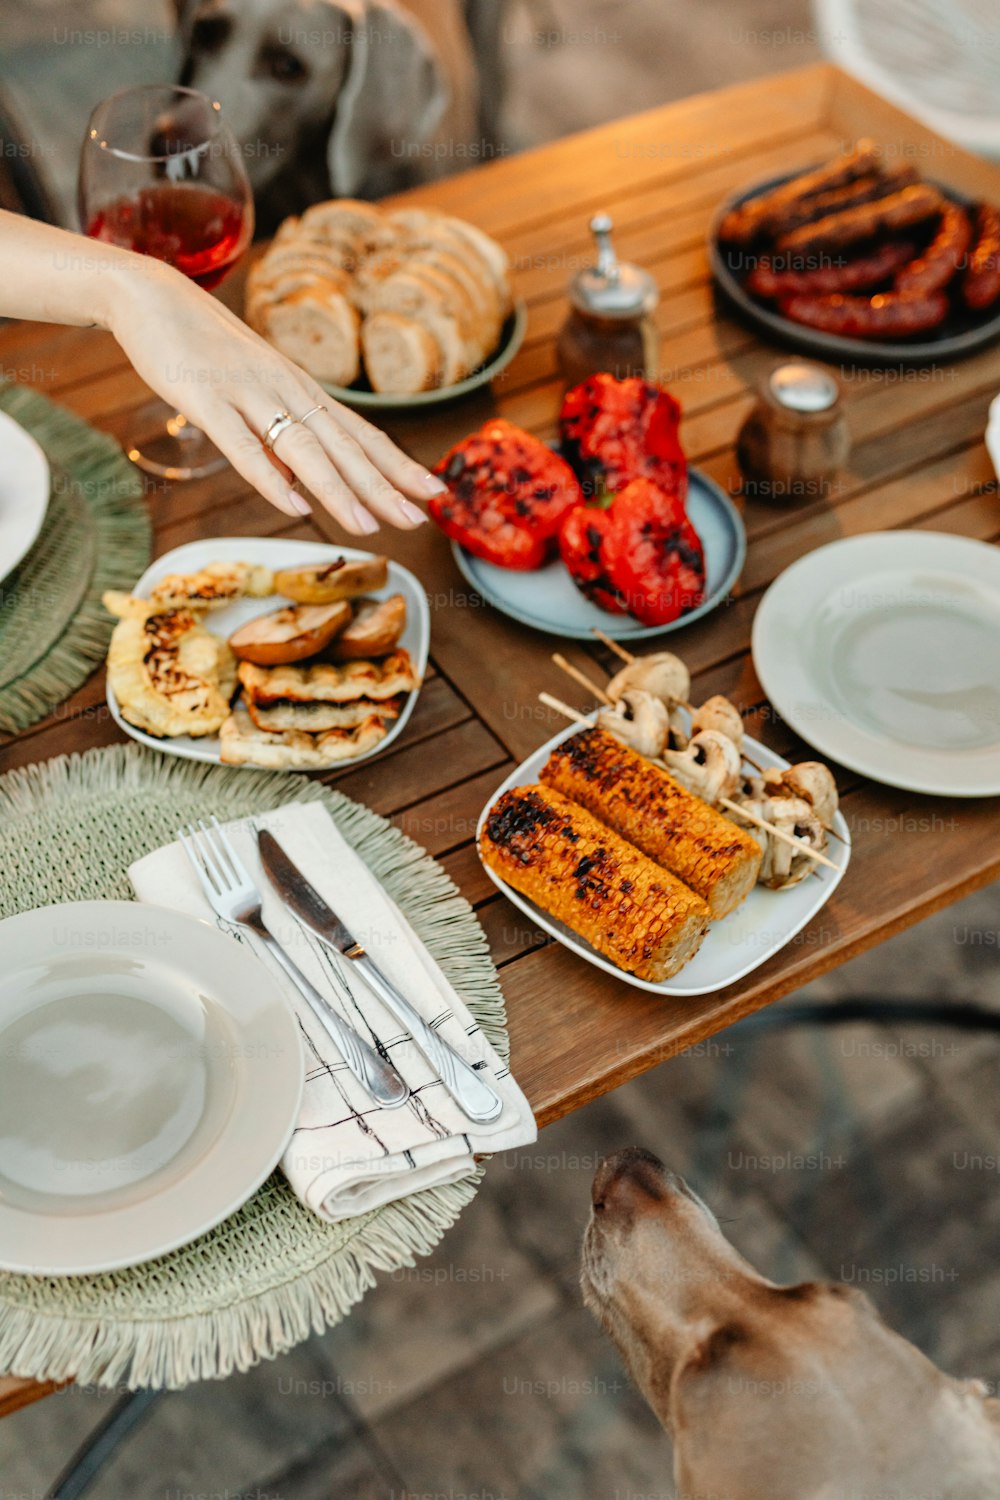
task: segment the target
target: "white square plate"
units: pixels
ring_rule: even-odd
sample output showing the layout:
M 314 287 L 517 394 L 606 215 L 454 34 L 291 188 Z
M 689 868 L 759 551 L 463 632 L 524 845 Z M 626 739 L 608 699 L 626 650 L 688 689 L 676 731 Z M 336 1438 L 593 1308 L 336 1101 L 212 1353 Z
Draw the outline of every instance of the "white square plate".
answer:
M 192 573 L 215 561 L 243 562 L 278 569 L 333 561 L 341 556 L 349 561 L 367 560 L 375 554 L 357 549 L 294 540 L 245 537 L 224 537 L 196 541 L 170 551 L 154 561 L 134 586 L 133 594 L 146 598 L 160 579 L 171 573 Z M 371 592 L 371 597 L 382 599 L 399 592 L 406 600 L 407 622 L 399 644 L 408 651 L 419 679 L 424 677 L 429 654 L 430 620 L 426 594 L 413 573 L 390 559 L 387 587 Z M 159 738 L 128 724 L 109 685 L 106 696 L 113 719 L 126 734 L 150 748 L 192 760 L 221 764 L 219 736 Z M 249 620 L 293 602 L 275 594 L 263 599 L 242 599 L 205 616 L 205 626 L 213 633 L 226 638 Z M 330 769 L 349 769 L 384 751 L 401 733 L 412 715 L 420 689 L 411 692 L 401 713 L 384 739 L 364 755 L 336 762 Z
M 645 981 L 620 969 L 583 939 L 528 900 L 484 865 L 495 885 L 540 928 L 582 958 L 632 986 L 667 996 L 696 996 L 720 990 L 752 972 L 792 940 L 825 905 L 842 878 L 850 858 L 850 836 L 846 822 L 838 812 L 833 828 L 843 842 L 832 842 L 826 854 L 839 867 L 836 872 L 821 866 L 797 885 L 775 892 L 758 884 L 736 911 L 712 925 L 698 953 L 674 978 L 660 982 Z M 537 782 L 552 749 L 584 726 L 570 723 L 526 759 L 497 789 L 480 816 L 477 828 L 477 843 L 490 808 L 504 791 Z M 763 767 L 787 768 L 789 762 L 749 737 L 744 741 L 748 754 Z M 821 934 L 814 939 L 821 946 Z

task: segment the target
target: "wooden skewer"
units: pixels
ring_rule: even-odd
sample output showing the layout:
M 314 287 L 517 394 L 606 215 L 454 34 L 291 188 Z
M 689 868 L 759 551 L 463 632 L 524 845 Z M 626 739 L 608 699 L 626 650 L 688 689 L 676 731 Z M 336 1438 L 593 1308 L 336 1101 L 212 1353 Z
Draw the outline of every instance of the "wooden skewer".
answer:
M 590 720 L 587 716 L 571 707 L 547 692 L 540 692 L 538 696 L 540 701 L 546 706 L 561 714 L 568 719 L 576 722 L 589 724 Z
M 719 805 L 738 814 L 779 840 L 789 845 L 818 863 L 828 867 L 835 871 L 839 871 L 839 867 L 824 855 L 793 835 L 788 834 L 771 823 L 765 820 L 745 806 L 734 802 L 730 798 L 719 797 Z
M 840 867 L 805 842 L 785 832 L 742 805 L 724 797 L 719 799 L 719 805 L 744 817 L 749 821 L 816 862 L 839 872 Z M 590 723 L 588 718 L 547 693 L 541 692 L 538 697 L 544 704 L 575 722 Z M 647 756 L 651 763 L 670 773 L 670 768 L 662 759 Z
M 593 635 L 624 662 L 630 664 L 636 660 L 635 656 L 624 648 L 617 642 L 608 636 L 599 627 L 593 627 Z
M 609 637 L 597 627 L 592 627 L 595 637 L 610 649 L 622 660 L 628 664 L 634 663 L 638 658 Z M 671 700 L 684 708 L 694 717 L 696 711 L 693 705 L 685 699 L 675 698 Z
M 556 665 L 580 685 L 585 688 L 607 706 L 613 706 L 612 701 L 604 689 L 590 679 L 558 652 L 553 654 L 551 658 Z

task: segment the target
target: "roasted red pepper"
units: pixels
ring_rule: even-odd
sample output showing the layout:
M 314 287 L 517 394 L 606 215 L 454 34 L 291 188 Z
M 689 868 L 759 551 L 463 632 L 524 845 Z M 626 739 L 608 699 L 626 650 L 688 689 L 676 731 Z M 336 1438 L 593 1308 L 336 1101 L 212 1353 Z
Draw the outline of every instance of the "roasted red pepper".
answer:
M 451 449 L 434 469 L 448 483 L 448 493 L 429 501 L 429 511 L 443 532 L 472 553 L 500 567 L 521 570 L 539 569 L 551 554 L 564 517 L 584 498 L 570 465 L 538 439 L 503 419 L 494 419 Z
M 635 478 L 644 477 L 654 480 L 666 493 L 686 498 L 687 466 L 678 433 L 681 413 L 679 404 L 666 391 L 636 376 L 621 380 L 601 372 L 566 393 L 561 414 L 562 451 L 574 469 L 589 499 L 616 493 Z
M 671 623 L 703 602 L 706 576 L 702 542 L 688 518 L 682 500 L 666 494 L 647 479 L 637 479 L 616 495 L 608 514 L 609 519 L 602 551 L 610 578 L 628 613 L 648 625 L 663 625 Z
M 604 549 L 612 510 L 595 505 L 581 504 L 569 513 L 562 526 L 559 541 L 561 557 L 575 584 L 586 597 L 599 607 L 611 613 L 626 614 L 625 604 L 609 575 Z
M 430 512 L 445 533 L 477 556 L 504 568 L 537 570 L 552 554 L 556 538 L 563 561 L 580 591 L 604 611 L 630 614 L 648 625 L 670 624 L 704 598 L 705 568 L 701 542 L 686 515 L 687 468 L 678 437 L 680 406 L 664 391 L 636 377 L 621 381 L 602 373 L 567 394 L 561 418 L 564 450 L 573 467 L 539 440 L 502 419 L 490 421 L 447 453 L 434 470 L 448 483 L 448 493 L 429 501 Z M 578 476 L 587 481 L 587 501 Z

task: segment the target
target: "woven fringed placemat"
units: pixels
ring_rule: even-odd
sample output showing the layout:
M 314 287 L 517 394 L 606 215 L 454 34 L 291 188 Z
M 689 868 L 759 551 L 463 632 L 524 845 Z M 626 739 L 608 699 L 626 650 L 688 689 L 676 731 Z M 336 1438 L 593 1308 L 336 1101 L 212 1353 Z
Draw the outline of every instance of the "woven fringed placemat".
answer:
M 28 387 L 0 383 L 0 409 L 24 427 L 44 449 L 52 474 L 49 506 L 40 536 L 16 572 L 0 586 L 0 732 L 15 733 L 40 720 L 79 687 L 105 656 L 114 621 L 101 606 L 101 594 L 108 589 L 130 589 L 149 561 L 151 532 L 141 479 L 113 439 Z
M 286 1351 L 313 1332 L 338 1322 L 375 1282 L 375 1274 L 407 1266 L 431 1250 L 477 1190 L 480 1171 L 455 1184 L 426 1190 L 362 1217 L 330 1226 L 296 1200 L 282 1174 L 276 1172 L 236 1214 L 194 1242 L 144 1266 L 93 1276 L 50 1278 L 0 1272 L 0 1374 L 110 1385 L 177 1388 L 195 1380 L 225 1376 Z M 226 769 L 166 758 L 133 745 L 100 749 L 15 771 L 0 778 L 0 916 L 57 901 L 131 898 L 126 869 L 135 859 L 173 840 L 178 825 L 214 813 L 223 821 L 268 810 L 293 800 L 320 801 L 396 902 L 465 999 L 487 1038 L 506 1061 L 509 1056 L 503 1001 L 484 934 L 467 902 L 438 863 L 386 820 L 335 791 L 286 773 Z

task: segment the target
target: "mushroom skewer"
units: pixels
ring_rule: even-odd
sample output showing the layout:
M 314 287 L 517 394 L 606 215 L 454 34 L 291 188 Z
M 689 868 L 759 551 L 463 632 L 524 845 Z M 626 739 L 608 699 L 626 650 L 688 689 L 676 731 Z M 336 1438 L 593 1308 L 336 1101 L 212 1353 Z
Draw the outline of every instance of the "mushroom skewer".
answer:
M 772 798 L 795 798 L 805 801 L 813 810 L 815 815 L 829 833 L 838 805 L 838 795 L 835 781 L 829 769 L 820 762 L 808 761 L 799 763 L 780 771 L 776 768 L 770 768 L 763 773 L 763 784 L 766 794 Z
M 691 735 L 696 736 L 703 730 L 717 731 L 731 739 L 749 765 L 760 774 L 764 770 L 742 750 L 743 728 L 742 719 L 734 704 L 721 695 L 713 695 L 697 710 L 689 700 L 690 677 L 682 662 L 670 653 L 656 653 L 650 656 L 638 657 L 629 652 L 595 626 L 594 635 L 626 663 L 626 668 L 613 676 L 607 691 L 612 698 L 617 697 L 616 688 L 627 682 L 629 686 L 641 687 L 660 695 L 662 682 L 666 679 L 664 696 L 686 709 L 691 716 Z
M 671 651 L 655 651 L 644 657 L 638 657 L 593 625 L 596 638 L 629 667 L 639 667 L 639 672 L 617 672 L 612 677 L 612 685 L 621 682 L 622 687 L 648 687 L 650 691 L 662 690 L 683 708 L 694 715 L 694 706 L 687 700 L 691 689 L 691 676 L 683 661 Z M 654 681 L 649 682 L 643 681 L 647 672 L 655 672 Z M 655 675 L 661 680 L 655 682 Z
M 626 665 L 625 669 L 613 675 L 608 690 L 613 699 L 618 692 L 631 688 L 641 688 L 678 704 L 693 715 L 695 711 L 688 699 L 690 688 L 690 676 L 683 662 L 671 652 L 658 652 L 639 657 L 627 651 L 595 626 L 594 636 L 615 653 Z
M 654 759 L 676 753 L 670 749 L 672 725 L 668 709 L 660 699 L 648 693 L 637 690 L 623 693 L 613 707 L 603 708 L 598 714 L 598 725 L 643 755 Z
M 661 759 L 676 780 L 711 804 L 721 804 L 739 791 L 742 779 L 740 754 L 732 740 L 718 731 L 707 729 L 693 736 L 683 751 L 664 749 Z
M 597 726 L 649 759 L 662 764 L 660 757 L 668 743 L 669 723 L 664 705 L 648 694 L 627 694 L 612 707 L 601 709 L 597 715 Z M 592 718 L 546 692 L 539 692 L 538 697 L 540 702 L 569 720 L 590 726 Z
M 599 724 L 634 749 L 651 758 L 656 758 L 676 745 L 678 751 L 686 751 L 689 737 L 670 712 L 668 700 L 671 696 L 653 692 L 639 686 L 625 687 L 614 694 L 603 688 L 570 662 L 560 652 L 552 653 L 552 661 L 576 682 L 595 696 L 604 706 L 598 717 Z M 613 688 L 617 678 L 607 686 Z
M 750 808 L 724 795 L 718 798 L 718 805 L 767 832 L 772 838 L 786 844 L 811 860 L 837 871 L 839 867 L 817 849 L 761 817 Z M 540 701 L 577 723 L 589 725 L 591 721 L 589 716 L 570 708 L 547 693 L 539 693 Z M 648 757 L 651 761 L 674 775 L 674 768 L 660 757 Z M 603 727 L 611 728 L 607 723 Z
M 741 798 L 742 816 L 734 814 L 734 821 L 753 823 L 757 817 L 792 834 L 815 849 L 822 849 L 825 842 L 826 831 L 812 804 L 804 798 L 789 794 L 772 796 L 770 786 L 760 778 L 754 778 L 750 791 Z M 763 850 L 763 861 L 758 878 L 759 882 L 773 889 L 781 889 L 798 883 L 816 867 L 784 843 L 757 835 Z

